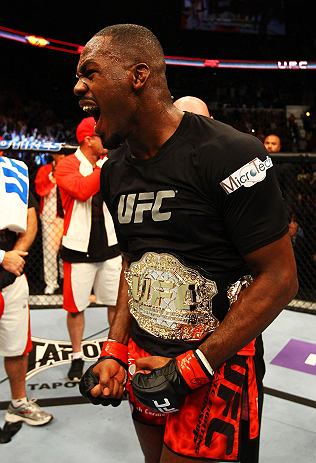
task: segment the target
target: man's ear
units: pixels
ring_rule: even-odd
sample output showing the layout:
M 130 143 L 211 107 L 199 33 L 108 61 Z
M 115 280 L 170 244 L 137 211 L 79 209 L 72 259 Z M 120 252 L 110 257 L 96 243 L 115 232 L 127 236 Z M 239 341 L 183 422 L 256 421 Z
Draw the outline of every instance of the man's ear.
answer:
M 133 86 L 135 90 L 137 90 L 141 88 L 146 82 L 150 74 L 150 70 L 147 64 L 145 63 L 139 63 L 134 66 L 132 70 L 133 74 Z
M 86 136 L 84 142 L 85 142 L 87 146 L 91 146 L 91 137 L 90 136 Z

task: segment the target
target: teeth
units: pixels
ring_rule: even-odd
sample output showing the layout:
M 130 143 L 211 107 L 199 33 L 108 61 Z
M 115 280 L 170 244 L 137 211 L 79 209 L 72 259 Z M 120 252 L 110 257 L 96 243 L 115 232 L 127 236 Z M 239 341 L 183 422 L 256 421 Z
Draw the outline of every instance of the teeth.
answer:
M 96 106 L 88 105 L 84 105 L 83 108 L 84 111 L 89 111 L 96 110 L 99 108 Z

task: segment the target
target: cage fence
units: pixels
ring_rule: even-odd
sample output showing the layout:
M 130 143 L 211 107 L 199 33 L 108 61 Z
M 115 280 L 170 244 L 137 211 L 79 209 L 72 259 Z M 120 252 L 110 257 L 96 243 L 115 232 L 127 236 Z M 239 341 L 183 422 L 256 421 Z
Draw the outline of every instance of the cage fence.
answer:
M 289 305 L 293 308 L 304 311 L 312 312 L 316 313 L 316 289 L 315 285 L 316 269 L 316 155 L 307 153 L 291 154 L 283 153 L 275 154 L 271 153 L 277 177 L 283 197 L 288 218 L 290 235 L 296 260 L 299 285 L 299 289 L 295 298 Z
M 302 153 L 270 153 L 283 197 L 289 224 L 292 243 L 297 265 L 299 285 L 299 290 L 295 298 L 288 306 L 294 310 L 316 313 L 316 287 L 315 283 L 316 271 L 316 154 Z M 39 215 L 37 235 L 29 251 L 25 267 L 25 272 L 28 279 L 30 291 L 30 305 L 38 307 L 45 305 L 62 306 L 63 273 L 63 266 L 60 257 L 61 236 L 59 227 L 51 223 L 48 232 L 43 217 Z M 40 200 L 35 188 L 35 180 L 38 170 L 42 164 L 49 163 L 52 159 L 50 154 L 41 155 L 29 153 L 23 160 L 28 164 L 30 181 L 30 188 L 39 204 Z M 47 293 L 47 286 L 49 286 L 49 279 L 57 282 L 56 287 Z M 10 153 L 5 154 L 10 157 Z

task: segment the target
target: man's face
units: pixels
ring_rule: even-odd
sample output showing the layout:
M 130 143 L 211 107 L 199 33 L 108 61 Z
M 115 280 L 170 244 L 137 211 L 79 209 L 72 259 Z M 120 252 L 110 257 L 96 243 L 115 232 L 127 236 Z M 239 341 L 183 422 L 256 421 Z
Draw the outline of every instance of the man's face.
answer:
M 291 221 L 289 224 L 289 233 L 291 237 L 293 237 L 297 234 L 298 228 L 298 223 L 296 222 Z
M 276 136 L 272 135 L 267 137 L 266 138 L 264 141 L 264 145 L 266 148 L 268 152 L 279 152 L 281 148 L 280 139 Z
M 130 129 L 129 119 L 130 109 L 131 88 L 129 76 L 131 74 L 125 68 L 124 64 L 118 54 L 114 54 L 110 37 L 93 37 L 84 48 L 81 54 L 77 69 L 77 75 L 79 79 L 74 88 L 74 92 L 78 96 L 80 106 L 91 115 L 94 117 L 96 122 L 95 131 L 101 138 L 104 148 L 111 149 L 115 149 L 128 137 Z

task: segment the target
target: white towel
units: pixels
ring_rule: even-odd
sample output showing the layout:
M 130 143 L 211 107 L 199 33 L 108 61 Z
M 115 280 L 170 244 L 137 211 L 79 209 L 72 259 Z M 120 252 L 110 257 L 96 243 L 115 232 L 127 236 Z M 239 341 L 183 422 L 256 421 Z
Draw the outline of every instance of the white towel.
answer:
M 0 229 L 9 229 L 16 232 L 21 233 L 25 232 L 27 227 L 28 192 L 29 186 L 28 170 L 27 166 L 24 162 L 0 156 Z

